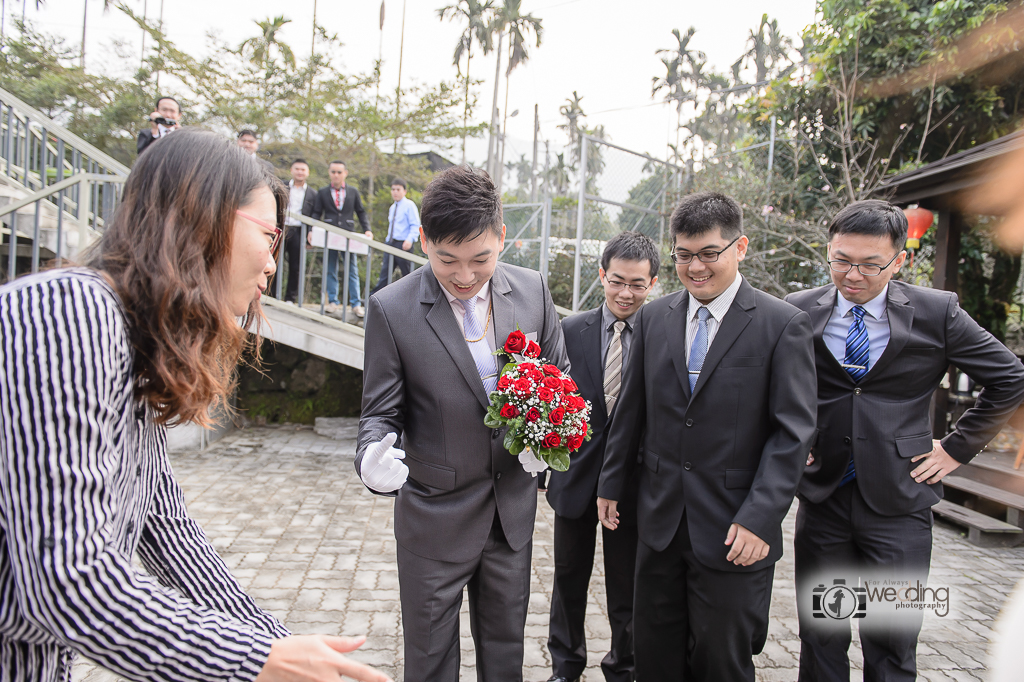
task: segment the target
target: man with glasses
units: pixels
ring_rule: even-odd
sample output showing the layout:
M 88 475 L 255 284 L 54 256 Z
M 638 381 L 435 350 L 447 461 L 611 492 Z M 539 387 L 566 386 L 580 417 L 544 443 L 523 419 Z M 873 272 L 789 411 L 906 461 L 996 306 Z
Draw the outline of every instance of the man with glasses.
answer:
M 554 512 L 554 574 L 548 645 L 554 671 L 549 682 L 578 682 L 587 664 L 585 621 L 589 584 L 595 556 L 597 519 L 597 485 L 604 456 L 608 423 L 620 393 L 622 373 L 629 357 L 636 317 L 656 281 L 661 261 L 655 245 L 647 236 L 636 232 L 623 232 L 608 241 L 602 254 L 599 274 L 605 297 L 600 307 L 567 318 L 561 323 L 568 355 L 581 396 L 591 403 L 592 438 L 574 456 L 567 472 L 552 472 L 546 497 Z M 619 506 L 625 520 L 615 533 L 605 528 L 602 535 L 608 616 L 611 628 L 611 648 L 600 664 L 607 682 L 632 682 L 634 678 L 632 618 L 637 539 L 636 516 L 636 481 L 633 477 Z
M 853 586 L 871 579 L 911 585 L 927 582 L 931 548 L 932 506 L 943 498 L 941 479 L 977 454 L 999 432 L 1024 397 L 1024 368 L 1013 354 L 960 309 L 955 293 L 916 286 L 892 279 L 904 262 L 907 221 L 902 210 L 884 201 L 857 201 L 839 212 L 829 226 L 828 256 L 832 285 L 792 294 L 785 299 L 808 313 L 813 323 L 818 385 L 818 435 L 800 484 L 795 543 L 795 565 L 801 635 L 800 681 L 849 680 L 850 620 L 827 618 L 814 616 L 813 593 L 816 586 L 831 587 L 840 579 Z M 869 603 L 859 626 L 866 680 L 916 680 L 916 644 L 924 613 L 919 610 L 885 613 Z M 931 397 L 952 363 L 984 387 L 974 407 L 966 411 L 943 441 L 932 441 Z
M 673 260 L 685 290 L 645 305 L 637 315 L 628 362 L 609 431 L 604 464 L 598 486 L 598 514 L 606 529 L 623 528 L 629 512 L 618 508 L 627 496 L 631 478 L 639 471 L 637 519 L 639 537 L 633 622 L 636 679 L 647 681 L 755 681 L 753 658 L 766 644 L 774 564 L 783 555 L 781 524 L 791 505 L 815 431 L 815 374 L 810 319 L 806 313 L 750 286 L 737 270 L 747 251 L 740 207 L 733 199 L 713 192 L 686 196 L 672 214 Z

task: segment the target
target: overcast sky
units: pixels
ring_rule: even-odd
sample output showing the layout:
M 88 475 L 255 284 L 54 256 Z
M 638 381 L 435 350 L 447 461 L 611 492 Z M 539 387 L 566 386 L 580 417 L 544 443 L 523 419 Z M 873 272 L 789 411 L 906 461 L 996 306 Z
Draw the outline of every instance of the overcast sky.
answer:
M 815 21 L 815 0 L 790 0 L 772 3 L 750 0 L 632 0 L 523 0 L 522 11 L 543 19 L 543 45 L 531 48 L 529 62 L 512 73 L 509 94 L 509 112 L 518 109 L 520 115 L 509 120 L 507 160 L 532 151 L 533 107 L 538 103 L 542 137 L 558 148 L 567 143 L 564 134 L 555 128 L 560 121 L 558 110 L 575 89 L 582 97 L 588 125 L 603 124 L 613 143 L 663 158 L 667 155 L 666 143 L 674 138 L 675 109 L 651 99 L 651 79 L 665 71 L 654 51 L 675 45 L 670 29 L 697 27 L 692 45 L 707 53 L 710 64 L 724 73 L 743 50 L 749 31 L 757 26 L 764 10 L 777 19 L 784 34 L 797 38 L 805 26 Z M 253 21 L 282 14 L 293 21 L 284 28 L 282 38 L 300 55 L 309 53 L 314 0 L 293 0 L 286 3 L 261 0 L 167 0 L 163 9 L 165 30 L 171 40 L 194 55 L 205 52 L 209 31 L 235 45 L 258 30 Z M 369 72 L 382 44 L 383 54 L 383 87 L 394 88 L 398 77 L 403 0 L 387 0 L 383 36 L 378 28 L 380 0 L 319 0 L 316 20 L 343 41 L 343 68 L 352 73 Z M 437 9 L 451 0 L 406 0 L 403 82 L 433 83 L 456 76 L 451 57 L 461 26 L 438 20 Z M 102 13 L 103 0 L 88 0 L 87 68 L 123 73 L 127 66 L 114 58 L 113 43 L 119 39 L 138 49 L 142 33 L 117 9 Z M 43 30 L 61 34 L 72 44 L 80 43 L 84 0 L 49 0 L 37 11 L 34 0 L 28 0 L 27 16 Z M 493 94 L 495 62 L 494 55 L 473 59 L 471 76 L 484 78 L 476 120 L 485 122 Z M 162 0 L 124 0 L 129 7 L 156 20 Z M 470 161 L 482 162 L 486 155 L 486 141 L 476 141 L 469 148 Z M 22 13 L 22 2 L 6 0 L 8 16 Z M 457 148 L 446 155 L 458 162 L 461 153 Z

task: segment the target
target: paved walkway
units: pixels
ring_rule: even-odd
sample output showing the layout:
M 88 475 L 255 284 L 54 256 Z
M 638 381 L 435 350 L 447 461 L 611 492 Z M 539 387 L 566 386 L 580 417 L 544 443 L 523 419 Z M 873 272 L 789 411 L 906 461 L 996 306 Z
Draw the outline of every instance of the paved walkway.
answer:
M 342 428 L 334 434 L 343 440 L 321 437 L 308 427 L 250 428 L 229 435 L 202 452 L 181 453 L 171 456 L 190 509 L 248 592 L 296 633 L 365 634 L 369 640 L 353 657 L 379 667 L 399 681 L 403 675 L 401 628 L 391 500 L 367 493 L 353 472 L 354 428 Z M 1024 576 L 1024 549 L 980 549 L 967 543 L 951 526 L 936 526 L 931 582 L 952 587 L 953 613 L 947 618 L 927 616 L 918 651 L 921 679 L 932 682 L 982 680 L 995 616 L 1017 580 Z M 757 657 L 758 679 L 767 682 L 795 680 L 799 647 L 792 575 L 793 512 L 786 520 L 786 555 L 777 567 L 769 639 L 764 652 Z M 546 640 L 552 565 L 552 512 L 543 499 L 538 506 L 534 552 L 532 594 L 526 633 L 526 681 L 545 681 L 550 674 Z M 610 638 L 603 593 L 602 561 L 597 559 L 588 612 L 589 682 L 603 680 L 598 665 Z M 80 659 L 72 678 L 77 682 L 114 682 L 118 677 Z M 474 659 L 464 603 L 462 680 L 475 680 Z M 860 651 L 856 647 L 851 656 L 859 667 Z

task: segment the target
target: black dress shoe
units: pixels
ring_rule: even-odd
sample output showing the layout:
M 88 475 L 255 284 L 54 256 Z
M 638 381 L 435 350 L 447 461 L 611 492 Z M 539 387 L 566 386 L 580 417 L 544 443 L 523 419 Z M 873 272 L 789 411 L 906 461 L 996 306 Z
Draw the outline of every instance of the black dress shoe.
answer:
M 574 680 L 570 680 L 567 678 L 559 676 L 551 676 L 547 682 L 580 682 L 581 678 L 577 678 Z

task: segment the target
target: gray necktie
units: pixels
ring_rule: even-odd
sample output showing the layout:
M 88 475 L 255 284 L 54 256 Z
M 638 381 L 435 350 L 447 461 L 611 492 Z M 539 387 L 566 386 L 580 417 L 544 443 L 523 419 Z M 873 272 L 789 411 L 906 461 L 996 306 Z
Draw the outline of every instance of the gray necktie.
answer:
M 625 327 L 625 321 L 620 320 L 615 322 L 613 326 L 614 332 L 607 353 L 604 378 L 604 390 L 607 414 L 611 414 L 618 397 L 621 386 L 622 354 L 621 334 Z
M 475 296 L 468 300 L 462 301 L 464 312 L 464 325 L 465 337 L 484 387 L 485 391 L 488 395 L 496 389 L 497 379 L 496 362 L 488 344 L 486 337 L 475 312 L 478 298 Z M 479 339 L 474 341 L 469 339 Z

